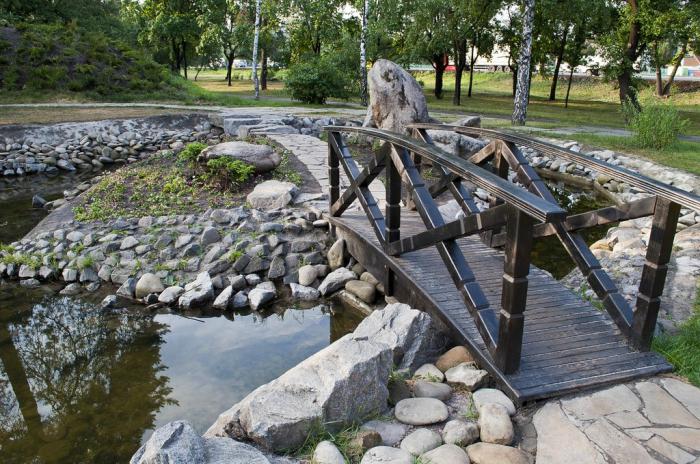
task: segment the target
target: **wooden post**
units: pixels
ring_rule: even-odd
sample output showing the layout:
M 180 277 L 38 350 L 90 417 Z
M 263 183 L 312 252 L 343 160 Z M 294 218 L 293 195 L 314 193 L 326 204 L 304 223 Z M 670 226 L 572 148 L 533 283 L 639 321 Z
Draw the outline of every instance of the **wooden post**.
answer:
M 663 292 L 667 272 L 680 210 L 679 204 L 657 197 L 648 247 L 646 257 L 646 262 L 643 269 L 636 304 L 636 309 L 633 316 L 633 324 L 631 336 L 632 344 L 641 351 L 646 351 L 650 350 L 660 306 L 660 298 Z
M 328 158 L 329 180 L 329 211 L 332 211 L 332 207 L 336 201 L 340 198 L 340 178 L 338 154 L 333 149 L 331 141 L 333 134 L 329 132 L 328 135 Z
M 513 206 L 508 204 L 506 232 L 505 257 L 498 339 L 495 357 L 496 364 L 504 373 L 508 374 L 517 371 L 520 361 L 524 324 L 524 313 L 526 305 L 530 256 L 532 246 L 533 219 Z
M 493 154 L 492 163 L 493 169 L 495 174 L 504 179 L 508 179 L 509 166 L 505 158 L 502 153 L 502 142 L 498 141 L 495 148 L 495 153 Z M 492 238 L 500 232 L 500 228 L 495 228 L 481 234 L 482 242 L 488 246 L 492 246 Z M 494 197 L 489 199 L 489 207 L 492 208 L 501 204 L 503 204 L 503 200 Z
M 385 215 L 386 219 L 386 242 L 384 245 L 386 251 L 389 244 L 400 239 L 401 196 L 402 190 L 402 179 L 391 157 L 388 156 L 386 166 L 386 211 Z M 394 290 L 394 272 L 387 266 L 385 274 L 384 285 L 386 296 L 393 296 Z

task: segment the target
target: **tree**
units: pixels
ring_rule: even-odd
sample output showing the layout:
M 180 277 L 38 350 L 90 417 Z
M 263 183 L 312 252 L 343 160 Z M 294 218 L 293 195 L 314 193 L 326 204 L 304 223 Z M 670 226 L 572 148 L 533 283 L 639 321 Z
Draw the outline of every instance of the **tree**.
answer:
M 501 18 L 497 22 L 497 40 L 499 45 L 508 51 L 508 61 L 512 76 L 512 96 L 515 97 L 516 93 L 518 70 L 518 62 L 522 38 L 522 13 L 521 9 L 509 4 L 502 12 Z
M 330 42 L 338 37 L 342 24 L 342 17 L 341 6 L 345 3 L 340 0 L 286 0 L 286 12 L 290 20 L 288 24 L 292 51 L 292 59 L 297 60 L 309 52 L 320 57 L 324 43 Z
M 255 17 L 255 27 L 253 47 L 252 62 L 252 71 L 254 87 L 254 91 L 255 99 L 258 100 L 259 98 L 259 86 L 257 69 L 258 55 L 258 47 L 260 32 L 260 20 L 261 0 L 256 0 Z
M 364 0 L 363 5 L 361 19 L 360 59 L 360 68 L 361 90 L 360 92 L 361 102 L 364 106 L 368 106 L 368 93 L 367 70 L 367 50 L 368 18 L 370 6 L 369 0 Z
M 514 102 L 514 110 L 512 120 L 512 125 L 524 125 L 526 121 L 529 92 L 533 28 L 535 4 L 535 0 L 524 0 L 524 8 L 522 38 L 522 43 L 518 65 L 518 75 L 516 91 Z

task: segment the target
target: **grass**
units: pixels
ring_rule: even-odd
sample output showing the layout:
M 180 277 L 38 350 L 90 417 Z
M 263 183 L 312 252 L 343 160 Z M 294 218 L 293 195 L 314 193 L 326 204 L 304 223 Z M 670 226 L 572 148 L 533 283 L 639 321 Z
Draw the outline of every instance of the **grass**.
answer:
M 169 114 L 191 113 L 191 110 L 150 107 L 146 108 L 132 107 L 102 107 L 98 108 L 62 107 L 59 112 L 51 108 L 36 107 L 38 108 L 25 107 L 27 108 L 12 108 L 7 111 L 0 113 L 0 125 L 17 124 L 52 124 L 64 122 L 77 122 L 110 119 L 140 118 L 144 117 Z
M 359 426 L 355 425 L 348 427 L 335 434 L 328 431 L 321 422 L 316 422 L 312 427 L 303 444 L 298 448 L 289 453 L 293 455 L 305 459 L 310 459 L 315 449 L 320 442 L 325 441 L 330 441 L 335 445 L 344 457 L 347 462 L 351 463 L 358 462 L 362 455 L 362 450 L 353 449 L 352 441 L 359 430 Z
M 696 298 L 693 316 L 681 325 L 677 334 L 673 335 L 664 334 L 655 338 L 653 342 L 653 349 L 663 355 L 674 367 L 678 375 L 685 377 L 695 386 L 700 387 L 700 290 Z
M 700 143 L 682 140 L 677 141 L 669 148 L 662 150 L 640 147 L 633 138 L 629 137 L 602 135 L 585 133 L 567 134 L 560 134 L 545 132 L 531 131 L 532 135 L 573 140 L 594 147 L 604 148 L 645 158 L 656 163 L 690 172 L 700 176 Z

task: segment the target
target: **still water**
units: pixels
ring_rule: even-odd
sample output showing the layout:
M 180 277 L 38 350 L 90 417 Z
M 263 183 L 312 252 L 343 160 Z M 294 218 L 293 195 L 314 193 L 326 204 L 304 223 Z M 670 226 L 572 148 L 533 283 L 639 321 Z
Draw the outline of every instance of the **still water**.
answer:
M 103 294 L 87 295 L 80 298 L 59 297 L 44 290 L 30 291 L 11 286 L 0 287 L 0 456 L 3 463 L 44 462 L 48 463 L 125 462 L 156 427 L 175 419 L 187 419 L 202 433 L 224 411 L 258 386 L 269 381 L 354 328 L 362 316 L 333 305 L 323 305 L 305 309 L 279 303 L 264 313 L 192 312 L 186 314 L 152 313 L 140 308 L 101 311 L 98 304 Z

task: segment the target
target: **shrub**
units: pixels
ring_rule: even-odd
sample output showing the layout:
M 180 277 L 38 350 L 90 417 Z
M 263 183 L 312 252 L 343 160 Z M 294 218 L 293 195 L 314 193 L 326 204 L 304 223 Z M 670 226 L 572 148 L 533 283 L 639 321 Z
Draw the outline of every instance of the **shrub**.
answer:
M 247 181 L 255 172 L 255 167 L 240 160 L 224 157 L 220 157 L 208 161 L 206 178 L 218 184 L 220 188 L 227 189 L 233 184 L 241 184 Z
M 630 102 L 625 102 L 623 106 L 623 111 L 637 143 L 643 148 L 663 149 L 667 148 L 673 144 L 686 128 L 689 122 L 681 118 L 680 114 L 676 108 L 670 103 L 666 104 L 657 102 L 653 102 L 643 106 L 641 110 L 636 109 Z
M 199 142 L 194 142 L 187 145 L 178 155 L 178 159 L 182 162 L 190 164 L 194 164 L 196 162 L 197 158 L 202 151 L 207 147 L 207 145 Z
M 285 86 L 293 99 L 307 103 L 324 104 L 328 97 L 333 97 L 345 99 L 349 98 L 349 81 L 344 74 L 331 63 L 329 59 L 314 57 L 289 67 L 285 82 Z

